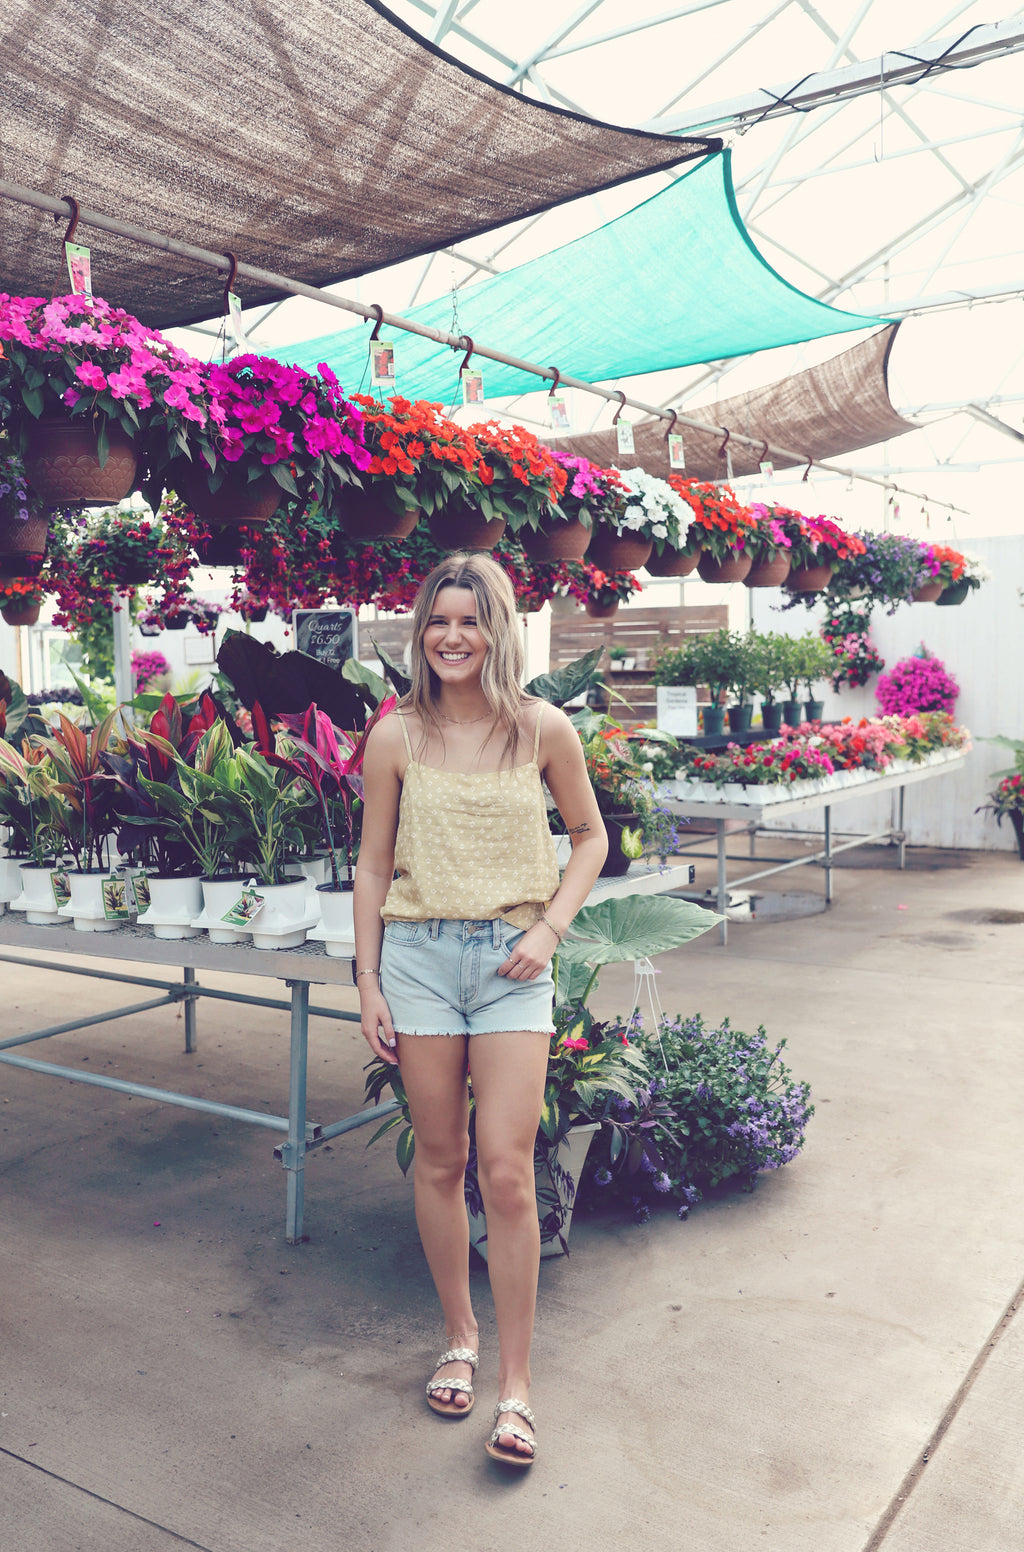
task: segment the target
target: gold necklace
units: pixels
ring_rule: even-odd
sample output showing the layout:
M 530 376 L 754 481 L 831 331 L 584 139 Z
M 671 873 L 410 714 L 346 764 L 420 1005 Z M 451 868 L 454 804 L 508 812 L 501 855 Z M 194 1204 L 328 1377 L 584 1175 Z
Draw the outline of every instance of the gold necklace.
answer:
M 472 719 L 460 720 L 451 718 L 442 713 L 438 712 L 438 716 L 444 721 L 450 724 L 458 726 L 465 726 L 472 725 L 495 715 L 490 710 L 476 718 Z

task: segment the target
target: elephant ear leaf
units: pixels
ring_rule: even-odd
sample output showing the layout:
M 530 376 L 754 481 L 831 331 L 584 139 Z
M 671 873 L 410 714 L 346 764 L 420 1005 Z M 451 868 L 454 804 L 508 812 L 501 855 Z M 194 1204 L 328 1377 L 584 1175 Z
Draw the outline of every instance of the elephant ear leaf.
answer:
M 244 706 L 250 710 L 257 701 L 266 708 L 271 666 L 279 657 L 274 648 L 245 633 L 229 629 L 217 654 L 218 667 L 233 686 Z
M 707 931 L 721 921 L 720 916 L 693 903 L 664 896 L 632 895 L 603 901 L 580 910 L 573 922 L 571 934 L 559 948 L 559 963 L 599 965 L 638 959 L 675 949 Z
M 556 706 L 560 707 L 584 691 L 590 683 L 604 650 L 603 644 L 562 668 L 535 678 L 525 688 L 525 693 L 542 699 Z

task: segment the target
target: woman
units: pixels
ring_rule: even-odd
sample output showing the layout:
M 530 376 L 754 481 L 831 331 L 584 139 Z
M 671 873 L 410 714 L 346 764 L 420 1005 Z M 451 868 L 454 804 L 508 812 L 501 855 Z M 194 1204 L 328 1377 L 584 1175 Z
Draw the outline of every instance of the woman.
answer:
M 422 584 L 413 612 L 412 687 L 394 713 L 372 728 L 365 751 L 363 827 L 355 885 L 355 928 L 362 1031 L 374 1055 L 400 1065 L 416 1138 L 414 1183 L 417 1224 L 445 1318 L 446 1346 L 426 1390 L 431 1408 L 448 1417 L 464 1418 L 472 1408 L 478 1330 L 470 1301 L 468 1224 L 462 1184 L 469 1150 L 467 1072 L 472 1078 L 480 1186 L 487 1218 L 489 1271 L 499 1337 L 499 1397 L 487 1454 L 512 1466 L 528 1467 L 536 1454 L 529 1365 L 540 1251 L 533 1157 L 553 1028 L 551 959 L 598 875 L 607 851 L 606 836 L 577 735 L 565 713 L 522 693 L 523 653 L 513 587 L 504 571 L 489 555 L 453 555 L 436 568 Z M 572 854 L 560 884 L 541 782 L 546 782 L 572 837 Z

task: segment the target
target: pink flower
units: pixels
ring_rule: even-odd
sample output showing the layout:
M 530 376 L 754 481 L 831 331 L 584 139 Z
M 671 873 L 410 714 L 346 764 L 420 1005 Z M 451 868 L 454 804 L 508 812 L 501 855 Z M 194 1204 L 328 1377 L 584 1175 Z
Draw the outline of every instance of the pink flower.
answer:
M 76 374 L 79 380 L 89 387 L 100 391 L 107 386 L 107 378 L 101 369 L 92 362 L 85 361 L 79 364 Z

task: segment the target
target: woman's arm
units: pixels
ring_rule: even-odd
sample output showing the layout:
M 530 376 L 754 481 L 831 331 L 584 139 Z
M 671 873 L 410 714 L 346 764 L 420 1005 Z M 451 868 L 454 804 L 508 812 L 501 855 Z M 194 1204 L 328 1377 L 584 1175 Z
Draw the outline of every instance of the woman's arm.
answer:
M 380 988 L 379 972 L 383 927 L 380 912 L 393 878 L 401 780 L 399 763 L 403 744 L 396 717 L 387 717 L 373 728 L 367 741 L 363 769 L 364 799 L 362 827 L 354 890 L 354 921 L 356 952 L 356 986 L 360 1000 L 361 1030 L 374 1055 L 392 1064 L 398 1063 L 394 1051 L 395 1037 L 390 1012 Z
M 566 714 L 554 707 L 543 708 L 539 766 L 572 840 L 572 854 L 558 889 L 541 920 L 531 927 L 516 944 L 514 955 L 498 972 L 515 979 L 535 979 L 546 967 L 598 877 L 608 850 L 607 835 L 587 769 L 579 736 Z

